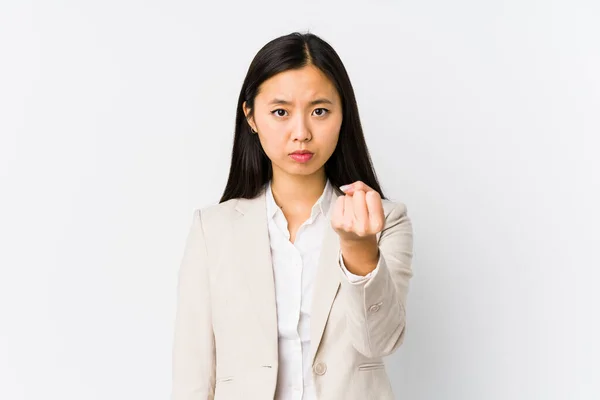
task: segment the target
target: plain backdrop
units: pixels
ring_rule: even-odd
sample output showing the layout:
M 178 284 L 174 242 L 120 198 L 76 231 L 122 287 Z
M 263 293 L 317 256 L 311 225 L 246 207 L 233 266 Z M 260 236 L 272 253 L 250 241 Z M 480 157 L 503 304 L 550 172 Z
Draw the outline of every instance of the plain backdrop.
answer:
M 228 174 L 237 96 L 252 56 L 269 40 L 292 31 L 311 31 L 328 41 L 339 52 L 354 85 L 366 138 L 386 195 L 407 205 L 415 233 L 414 275 L 409 296 L 406 343 L 387 362 L 397 398 L 415 400 L 600 399 L 599 305 L 600 265 L 600 161 L 600 3 L 596 1 L 446 1 L 298 2 L 102 1 L 0 1 L 0 7 L 0 400 L 156 400 L 169 398 L 177 271 L 193 209 L 218 202 Z

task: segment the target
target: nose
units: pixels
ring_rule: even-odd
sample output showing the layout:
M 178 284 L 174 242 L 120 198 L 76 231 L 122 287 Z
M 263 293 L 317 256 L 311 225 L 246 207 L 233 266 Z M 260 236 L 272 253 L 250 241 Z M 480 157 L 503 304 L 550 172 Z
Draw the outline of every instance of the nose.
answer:
M 297 120 L 293 127 L 292 138 L 295 141 L 309 141 L 312 137 L 309 127 L 301 115 Z

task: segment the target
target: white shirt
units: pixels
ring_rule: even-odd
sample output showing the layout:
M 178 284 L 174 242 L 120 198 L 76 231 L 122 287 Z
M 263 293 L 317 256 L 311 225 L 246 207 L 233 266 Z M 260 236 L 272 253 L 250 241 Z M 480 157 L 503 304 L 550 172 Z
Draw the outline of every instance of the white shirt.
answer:
M 309 358 L 310 350 L 310 313 L 314 283 L 326 224 L 330 224 L 330 205 L 334 189 L 328 179 L 323 193 L 312 208 L 310 217 L 298 229 L 294 243 L 290 243 L 290 235 L 287 221 L 282 211 L 275 202 L 269 181 L 266 194 L 266 203 L 269 234 L 275 285 L 278 327 L 279 370 L 275 400 L 316 400 L 316 393 L 312 377 L 312 369 Z M 352 283 L 361 283 L 372 275 L 358 276 L 350 273 L 343 264 L 343 260 L 340 253 L 340 266 Z

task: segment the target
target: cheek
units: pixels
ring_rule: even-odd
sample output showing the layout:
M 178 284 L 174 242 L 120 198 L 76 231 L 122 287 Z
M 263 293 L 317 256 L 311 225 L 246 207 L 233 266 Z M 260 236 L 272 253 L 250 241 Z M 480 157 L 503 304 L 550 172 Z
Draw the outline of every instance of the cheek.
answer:
M 262 119 L 262 123 L 261 126 L 270 131 L 274 131 L 281 130 L 283 125 L 281 121 L 277 121 L 273 116 L 269 115 L 264 115 Z
M 256 120 L 258 127 L 259 125 L 259 135 L 261 143 L 268 156 L 270 151 L 275 150 L 282 145 L 285 141 L 284 132 L 282 124 L 272 118 L 269 118 L 269 116 L 262 116 Z
M 272 130 L 268 128 L 262 128 L 259 138 L 264 151 L 270 159 L 277 158 L 281 157 L 282 150 L 284 150 L 286 146 L 286 141 L 284 135 L 279 131 L 274 129 Z
M 331 118 L 328 122 L 326 129 L 329 134 L 329 137 L 334 137 L 334 139 L 332 139 L 337 141 L 341 127 L 342 123 L 342 119 L 341 116 L 336 115 L 336 118 Z
M 326 148 L 329 153 L 333 153 L 339 139 L 339 132 L 341 125 L 339 124 L 335 124 L 325 131 L 323 133 L 321 136 L 321 145 L 325 150 Z

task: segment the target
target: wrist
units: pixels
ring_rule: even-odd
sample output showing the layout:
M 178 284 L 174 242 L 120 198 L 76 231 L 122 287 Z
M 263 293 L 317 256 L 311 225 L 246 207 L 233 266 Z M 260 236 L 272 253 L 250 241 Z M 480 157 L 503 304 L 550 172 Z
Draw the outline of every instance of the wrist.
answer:
M 363 238 L 359 240 L 340 240 L 340 248 L 344 263 L 348 271 L 354 274 L 363 276 L 374 270 L 378 262 L 379 256 L 379 248 L 375 235 L 371 238 Z

